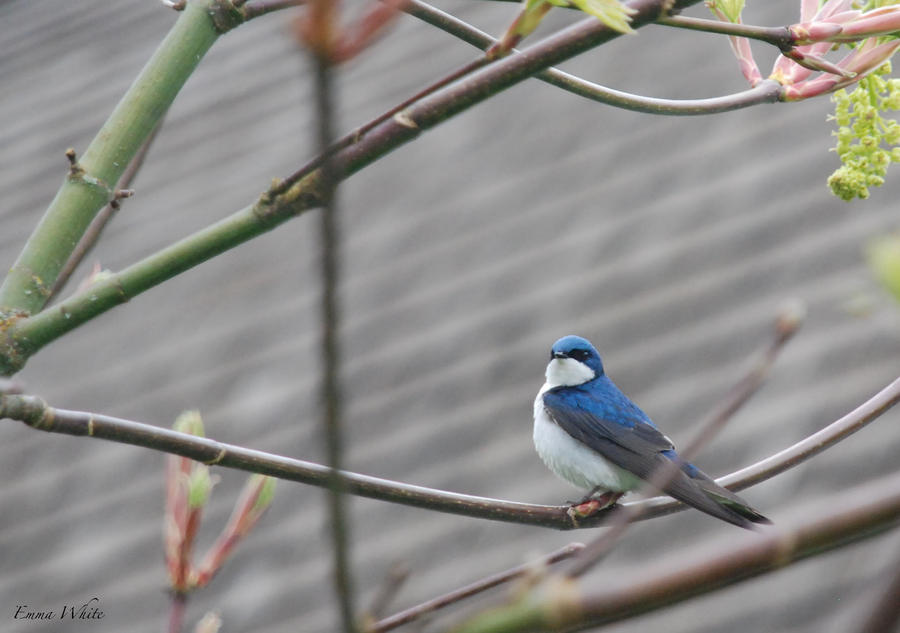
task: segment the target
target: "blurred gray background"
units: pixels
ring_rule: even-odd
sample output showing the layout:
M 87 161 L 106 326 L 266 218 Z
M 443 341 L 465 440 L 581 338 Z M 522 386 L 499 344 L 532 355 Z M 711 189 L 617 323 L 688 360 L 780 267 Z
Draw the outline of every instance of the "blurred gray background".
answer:
M 581 333 L 598 345 L 611 377 L 682 445 L 769 339 L 772 320 L 785 300 L 798 297 L 809 305 L 808 323 L 779 360 L 770 380 L 697 461 L 709 474 L 724 474 L 774 453 L 848 412 L 899 374 L 900 310 L 872 279 L 861 254 L 867 239 L 896 228 L 897 172 L 865 203 L 844 204 L 831 196 L 824 181 L 835 167 L 827 98 L 700 118 L 664 118 L 618 111 L 530 80 L 453 119 L 351 178 L 340 191 L 345 260 L 343 286 L 347 467 L 362 473 L 466 493 L 537 503 L 560 503 L 580 494 L 544 468 L 531 446 L 531 407 L 552 341 L 567 333 Z M 316 224 L 311 212 L 111 311 L 37 354 L 20 376 L 32 390 L 59 407 L 91 410 L 168 426 L 182 409 L 199 408 L 215 439 L 315 461 L 324 459 L 317 417 L 318 294 Z M 138 448 L 36 432 L 7 420 L 0 429 L 0 631 L 160 631 L 167 609 L 161 538 L 164 457 Z M 314 131 L 310 67 L 291 39 L 286 12 L 255 20 L 220 39 L 178 98 L 124 208 L 77 277 L 84 278 L 94 261 L 114 271 L 252 202 L 273 177 L 286 176 L 312 155 Z M 9 266 L 65 175 L 65 148 L 83 150 L 177 16 L 152 0 L 23 0 L 0 3 L 0 265 Z M 191 599 L 188 622 L 216 609 L 228 630 L 267 633 L 336 630 L 323 493 L 319 489 L 281 482 L 274 506 L 217 579 Z M 592 534 L 499 524 L 354 498 L 351 504 L 354 576 L 364 606 L 396 560 L 409 565 L 413 575 L 394 606 L 406 606 Z M 606 628 L 618 632 L 852 631 L 900 552 L 895 532 L 650 616 Z M 563 67 L 615 88 L 661 97 L 696 98 L 738 91 L 745 87 L 724 38 L 648 26 Z M 356 126 L 475 56 L 474 49 L 405 15 L 385 39 L 339 71 L 340 129 Z M 744 494 L 776 523 L 827 507 L 835 494 L 896 469 L 900 439 L 893 411 L 837 448 Z M 611 558 L 584 583 L 603 587 L 706 541 L 742 543 L 754 536 L 692 511 L 636 525 Z M 105 619 L 71 626 L 12 620 L 16 606 L 54 610 L 99 596 Z M 198 545 L 202 553 L 226 520 L 245 474 L 222 470 Z M 499 34 L 516 9 L 504 3 L 452 0 L 440 6 L 490 32 Z M 799 9 L 792 3 L 752 3 L 746 21 L 774 25 L 793 22 Z M 537 36 L 579 17 L 558 9 Z M 757 47 L 764 74 L 775 55 Z

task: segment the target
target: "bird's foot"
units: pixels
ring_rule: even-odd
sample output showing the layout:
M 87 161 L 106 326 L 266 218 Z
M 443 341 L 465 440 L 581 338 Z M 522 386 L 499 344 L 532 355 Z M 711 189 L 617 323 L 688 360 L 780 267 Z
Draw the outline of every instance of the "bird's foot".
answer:
M 577 524 L 577 520 L 592 516 L 602 510 L 614 505 L 625 493 L 608 491 L 598 496 L 594 496 L 594 491 L 593 491 L 580 501 L 569 503 L 570 507 L 567 511 L 568 516 Z

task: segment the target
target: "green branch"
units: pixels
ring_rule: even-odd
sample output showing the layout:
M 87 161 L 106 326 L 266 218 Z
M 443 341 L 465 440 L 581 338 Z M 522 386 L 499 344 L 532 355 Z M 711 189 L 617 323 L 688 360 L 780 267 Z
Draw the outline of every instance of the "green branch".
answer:
M 29 318 L 7 319 L 6 323 L 0 322 L 0 375 L 9 375 L 21 369 L 29 357 L 46 344 L 94 317 L 154 286 L 204 261 L 260 234 L 321 203 L 322 197 L 321 171 L 317 169 L 294 182 L 289 176 L 286 183 L 273 186 L 273 194 L 263 194 L 257 203 L 115 274 L 108 275 L 84 291 L 53 308 Z M 593 18 L 587 18 L 528 48 L 528 53 L 504 58 L 425 98 L 375 127 L 357 143 L 334 154 L 332 166 L 335 179 L 342 180 L 444 121 L 549 67 L 595 47 L 620 35 Z M 667 0 L 635 0 L 630 5 L 636 10 L 631 23 L 636 28 L 653 22 L 671 2 Z M 192 4 L 179 21 L 197 13 Z M 679 0 L 678 6 L 687 6 L 700 0 Z M 61 268 L 77 238 L 58 263 Z M 107 200 L 98 198 L 98 210 Z M 215 33 L 208 33 L 214 41 Z
M 115 184 L 205 54 L 221 33 L 241 22 L 228 0 L 211 0 L 207 2 L 189 4 L 79 160 L 70 155 L 72 165 L 65 180 L 0 287 L 0 319 L 37 313 L 45 304 L 58 275 L 95 215 L 115 197 Z

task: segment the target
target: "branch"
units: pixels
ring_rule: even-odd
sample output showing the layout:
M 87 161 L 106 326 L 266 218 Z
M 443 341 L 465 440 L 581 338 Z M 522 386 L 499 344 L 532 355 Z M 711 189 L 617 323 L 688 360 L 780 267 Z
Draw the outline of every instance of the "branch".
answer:
M 334 589 L 344 633 L 355 633 L 357 629 L 353 597 L 352 575 L 350 570 L 349 531 L 345 507 L 346 484 L 341 474 L 343 443 L 341 424 L 342 409 L 341 404 L 338 289 L 340 254 L 340 239 L 338 228 L 337 186 L 339 181 L 335 174 L 329 150 L 333 137 L 333 117 L 334 113 L 332 67 L 333 48 L 328 44 L 319 50 L 308 42 L 314 67 L 318 135 L 317 142 L 319 150 L 325 157 L 321 170 L 322 207 L 319 214 L 320 257 L 321 277 L 321 303 L 322 421 L 329 469 L 328 482 L 328 506 L 331 524 L 329 531 L 332 545 Z M 331 33 L 336 26 L 336 8 L 331 0 L 311 0 L 309 13 L 311 26 L 320 33 Z M 298 31 L 298 41 L 303 42 L 302 36 Z
M 74 161 L 65 180 L 0 287 L 0 312 L 6 316 L 37 313 L 46 303 L 52 286 L 93 218 L 115 196 L 114 185 L 205 54 L 223 31 L 238 23 L 228 21 L 227 14 L 217 21 L 212 13 L 222 14 L 220 0 L 208 0 L 189 4 L 88 147 L 80 161 Z
M 11 418 L 41 431 L 99 438 L 179 455 L 209 464 L 268 475 L 278 478 L 323 487 L 327 486 L 330 469 L 321 465 L 198 437 L 143 423 L 98 414 L 53 408 L 35 396 L 10 394 L 0 396 L 0 418 Z M 604 524 L 610 513 L 602 512 L 574 523 L 568 514 L 569 506 L 552 506 L 522 503 L 448 492 L 350 472 L 341 471 L 348 493 L 389 502 L 477 518 L 560 529 L 586 528 Z M 900 377 L 856 409 L 813 435 L 769 458 L 717 480 L 719 484 L 737 492 L 800 464 L 864 427 L 900 401 Z M 646 505 L 642 520 L 686 509 L 684 505 L 669 498 L 658 497 L 622 506 Z
M 456 633 L 504 633 L 550 631 L 577 631 L 637 616 L 777 570 L 795 562 L 875 536 L 896 526 L 900 518 L 900 475 L 895 475 L 861 486 L 835 499 L 826 512 L 818 516 L 803 514 L 803 518 L 789 525 L 772 528 L 737 545 L 731 543 L 715 552 L 703 548 L 685 555 L 682 560 L 660 573 L 660 561 L 654 561 L 644 577 L 630 583 L 610 582 L 605 590 L 586 593 L 569 580 L 549 578 L 542 591 L 529 592 L 512 605 L 478 615 L 457 629 Z
M 581 551 L 584 546 L 576 542 L 567 545 L 547 555 L 536 561 L 517 566 L 502 572 L 488 576 L 480 580 L 397 613 L 372 624 L 365 629 L 365 633 L 383 633 L 418 619 L 446 607 L 500 585 L 525 576 L 538 574 L 548 566 L 569 558 Z
M 61 270 L 47 298 L 48 302 L 60 293 L 65 286 L 74 271 L 96 244 L 107 224 L 121 207 L 117 199 L 113 199 L 94 217 Z M 116 189 L 120 191 L 128 188 L 138 173 L 151 146 L 160 129 L 163 121 L 162 117 L 141 145 L 123 173 L 117 182 Z
M 632 94 L 605 87 L 554 68 L 549 68 L 534 75 L 535 78 L 588 99 L 616 107 L 649 114 L 680 116 L 713 114 L 740 109 L 764 103 L 774 103 L 781 100 L 782 88 L 777 82 L 769 80 L 764 81 L 750 89 L 730 95 L 705 99 L 677 100 L 655 98 Z M 403 11 L 482 50 L 486 50 L 499 41 L 489 35 L 455 17 L 418 0 L 409 0 Z
M 778 48 L 782 51 L 790 50 L 796 43 L 789 27 L 769 27 L 748 25 L 701 18 L 674 15 L 657 19 L 657 24 L 691 30 L 713 33 L 723 34 L 736 37 L 743 37 L 762 41 Z
M 8 315 L 0 331 L 0 375 L 10 375 L 23 367 L 29 357 L 46 344 L 87 321 L 149 289 L 235 246 L 272 229 L 322 202 L 322 170 L 316 169 L 285 190 L 277 183 L 254 204 L 130 266 L 117 274 L 109 274 L 86 290 L 50 309 L 26 318 Z M 549 67 L 608 41 L 620 35 L 594 18 L 587 18 L 533 45 L 527 52 L 501 59 L 426 97 L 377 126 L 358 142 L 333 154 L 335 177 L 341 181 L 436 125 Z M 666 9 L 689 6 L 699 0 L 678 0 L 674 4 L 669 0 L 634 0 L 629 6 L 636 10 L 631 23 L 636 28 L 651 23 Z

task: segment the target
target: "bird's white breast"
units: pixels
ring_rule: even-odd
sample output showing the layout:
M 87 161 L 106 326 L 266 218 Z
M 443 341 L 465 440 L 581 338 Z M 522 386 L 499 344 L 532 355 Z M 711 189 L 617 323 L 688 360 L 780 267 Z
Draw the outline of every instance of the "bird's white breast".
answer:
M 595 371 L 583 363 L 571 358 L 552 358 L 545 369 L 546 383 L 542 389 L 541 393 L 547 389 L 558 386 L 577 386 L 592 380 L 596 377 Z
M 534 423 L 533 438 L 536 451 L 548 468 L 560 477 L 580 488 L 591 489 L 596 487 L 615 492 L 625 492 L 637 488 L 641 481 L 633 474 L 611 463 L 598 453 L 575 439 L 558 426 L 548 415 L 545 409 L 542 397 L 545 391 L 555 386 L 548 383 L 541 388 L 534 402 Z

